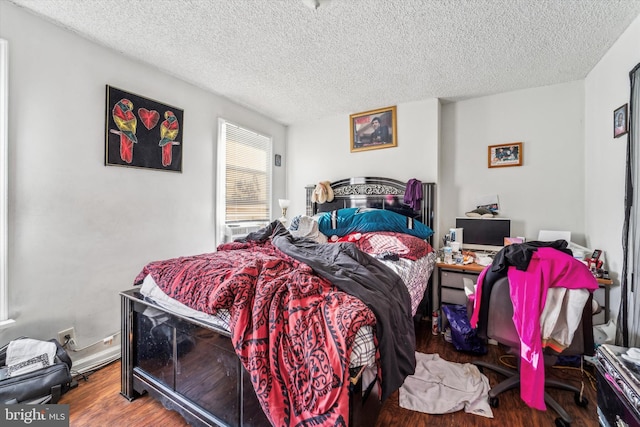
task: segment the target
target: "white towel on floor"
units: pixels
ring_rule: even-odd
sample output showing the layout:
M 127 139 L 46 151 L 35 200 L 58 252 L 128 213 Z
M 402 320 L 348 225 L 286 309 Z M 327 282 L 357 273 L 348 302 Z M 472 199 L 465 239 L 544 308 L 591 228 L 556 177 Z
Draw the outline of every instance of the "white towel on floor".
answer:
M 6 364 L 8 368 L 8 376 L 13 377 L 37 370 L 53 364 L 57 349 L 56 343 L 36 340 L 27 338 L 10 341 L 8 346 L 6 356 Z
M 479 415 L 489 418 L 493 418 L 493 414 L 488 402 L 489 382 L 486 376 L 482 374 L 476 366 L 470 363 L 461 364 L 441 359 L 438 354 L 425 354 L 416 352 L 416 367 L 415 374 L 407 377 L 399 392 L 399 404 L 401 408 L 432 414 L 442 414 L 454 412 L 463 409 L 468 413 Z

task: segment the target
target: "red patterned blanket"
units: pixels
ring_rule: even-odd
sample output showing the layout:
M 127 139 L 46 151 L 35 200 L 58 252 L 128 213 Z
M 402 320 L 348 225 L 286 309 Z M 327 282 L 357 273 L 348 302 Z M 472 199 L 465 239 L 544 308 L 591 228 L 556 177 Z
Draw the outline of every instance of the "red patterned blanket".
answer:
M 309 266 L 290 257 L 275 247 L 268 240 L 263 242 L 253 241 L 221 245 L 216 253 L 153 262 L 147 265 L 135 280 L 138 285 L 148 273 L 167 295 L 194 309 L 212 314 L 223 307 L 229 309 L 231 315 L 230 326 L 233 345 L 250 377 L 261 405 L 274 426 L 302 425 L 347 425 L 349 404 L 348 385 L 350 352 L 357 330 L 365 325 L 375 326 L 376 320 L 371 310 L 357 298 L 339 290 L 327 280 L 316 275 Z

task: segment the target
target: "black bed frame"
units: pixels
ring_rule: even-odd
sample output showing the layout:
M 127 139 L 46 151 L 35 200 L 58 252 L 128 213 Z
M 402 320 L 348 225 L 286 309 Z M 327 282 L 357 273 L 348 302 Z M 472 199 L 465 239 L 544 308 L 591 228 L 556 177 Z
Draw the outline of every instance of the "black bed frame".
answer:
M 193 426 L 266 426 L 270 425 L 260 406 L 248 376 L 233 349 L 229 333 L 212 325 L 167 310 L 146 299 L 135 289 L 120 292 L 122 324 L 121 394 L 130 401 L 147 392 L 169 409 L 177 411 Z M 335 182 L 332 186 L 335 196 L 334 202 L 319 206 L 310 202 L 313 186 L 307 187 L 307 214 L 345 207 L 370 207 L 407 209 L 401 203 L 406 183 L 387 178 L 354 178 Z M 351 368 L 349 426 L 373 426 L 382 406 L 378 387 L 375 382 L 370 389 L 365 390 L 361 368 Z M 435 184 L 423 184 L 423 204 L 414 216 L 433 229 L 435 193 Z
M 306 186 L 306 215 L 312 216 L 320 212 L 325 212 L 345 208 L 374 208 L 392 210 L 420 221 L 434 230 L 435 212 L 435 197 L 436 183 L 421 183 L 423 196 L 418 210 L 414 210 L 404 203 L 404 198 L 406 183 L 395 179 L 378 177 L 359 177 L 336 181 L 330 184 L 334 194 L 334 201 L 320 204 L 312 202 L 312 195 L 315 185 Z M 433 235 L 429 239 L 429 243 L 433 245 Z

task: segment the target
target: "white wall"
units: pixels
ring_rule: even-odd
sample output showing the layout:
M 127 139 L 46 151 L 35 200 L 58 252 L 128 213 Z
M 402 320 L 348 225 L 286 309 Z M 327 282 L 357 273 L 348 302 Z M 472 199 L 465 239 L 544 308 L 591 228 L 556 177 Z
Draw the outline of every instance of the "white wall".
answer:
M 398 106 L 399 147 L 362 153 L 349 153 L 348 116 L 341 116 L 320 122 L 291 126 L 288 136 L 289 175 L 287 181 L 288 193 L 294 204 L 291 213 L 304 212 L 304 185 L 326 179 L 333 180 L 351 176 L 383 175 L 406 179 L 413 177 L 436 181 L 438 185 L 438 226 L 435 232 L 439 238 L 454 222 L 454 218 L 473 208 L 476 196 L 498 194 L 501 207 L 501 215 L 513 219 L 512 234 L 536 239 L 539 229 L 570 230 L 575 243 L 605 250 L 607 266 L 615 282 L 611 290 L 611 315 L 616 318 L 620 298 L 618 285 L 621 268 L 621 233 L 623 220 L 626 137 L 616 139 L 612 137 L 613 110 L 629 101 L 629 72 L 640 60 L 640 19 L 638 17 L 584 80 L 484 97 L 443 105 L 439 113 L 434 101 L 428 100 L 424 110 L 402 123 L 406 116 L 402 105 Z M 520 167 L 487 168 L 487 146 L 510 142 L 524 142 L 524 165 Z M 602 292 L 597 297 L 602 303 Z
M 565 84 L 508 93 L 438 106 L 437 100 L 398 105 L 398 147 L 350 154 L 348 116 L 342 116 L 307 124 L 290 126 L 288 136 L 289 169 L 287 183 L 289 197 L 292 201 L 291 216 L 304 210 L 304 185 L 313 184 L 320 180 L 333 180 L 353 176 L 388 176 L 403 179 L 415 178 L 438 183 L 438 216 L 440 235 L 455 223 L 455 218 L 474 208 L 477 195 L 498 194 L 501 204 L 501 216 L 513 218 L 513 235 L 523 235 L 529 238 L 536 237 L 539 229 L 571 230 L 579 243 L 584 241 L 584 161 L 583 82 L 578 81 Z M 524 142 L 524 166 L 488 169 L 487 164 L 487 146 L 517 141 Z
M 614 279 L 620 270 L 625 138 L 612 139 L 612 110 L 629 101 L 628 71 L 640 60 L 640 17 L 636 20 L 584 81 L 484 97 L 442 106 L 436 98 L 398 105 L 398 147 L 350 154 L 349 114 L 287 128 L 230 101 L 204 91 L 92 43 L 29 14 L 4 0 L 0 0 L 0 37 L 9 40 L 9 210 L 9 271 L 10 315 L 18 320 L 16 327 L 0 332 L 0 343 L 22 334 L 47 339 L 65 327 L 76 326 L 81 346 L 119 329 L 118 291 L 129 288 L 136 273 L 150 260 L 213 250 L 214 235 L 215 147 L 218 115 L 274 137 L 275 153 L 283 154 L 283 168 L 275 168 L 273 200 L 284 197 L 285 169 L 287 194 L 292 201 L 290 216 L 304 211 L 304 185 L 352 176 L 385 176 L 438 182 L 439 218 L 442 230 L 452 225 L 453 219 L 471 208 L 476 195 L 499 194 L 503 215 L 514 219 L 513 234 L 535 237 L 539 228 L 568 229 L 590 246 L 604 249 Z M 106 84 L 185 109 L 183 174 L 146 170 L 104 166 L 104 125 Z M 487 169 L 487 145 L 524 141 L 524 167 Z M 611 299 L 615 310 L 620 297 L 614 286 Z
M 436 98 L 417 102 L 397 104 L 397 147 L 350 153 L 350 126 L 348 114 L 332 117 L 311 123 L 291 125 L 288 130 L 287 143 L 288 168 L 287 185 L 288 196 L 291 200 L 291 207 L 288 213 L 289 217 L 305 212 L 305 186 L 325 180 L 333 181 L 351 177 L 378 176 L 407 180 L 415 178 L 425 182 L 436 182 L 438 175 L 438 151 L 440 103 Z M 371 106 L 371 110 L 387 106 Z
M 442 231 L 455 225 L 455 218 L 475 208 L 475 201 L 478 196 L 497 195 L 500 203 L 500 216 L 512 219 L 512 235 L 536 239 L 539 229 L 572 231 L 572 240 L 579 244 L 584 241 L 584 129 L 583 114 L 584 108 L 583 81 L 568 83 L 483 97 L 444 105 L 442 109 L 442 141 L 440 185 L 441 202 L 438 214 Z M 523 142 L 523 165 L 518 167 L 488 168 L 488 146 L 507 143 Z
M 624 220 L 625 166 L 626 160 L 627 135 L 613 139 L 613 110 L 629 102 L 630 86 L 629 73 L 640 61 L 640 17 L 638 17 L 623 34 L 588 75 L 585 80 L 585 129 L 586 153 L 585 162 L 586 168 L 585 227 L 590 247 L 602 249 L 606 253 L 607 266 L 615 282 L 611 290 L 611 303 L 614 320 L 618 314 L 620 299 L 619 276 L 622 270 L 622 228 Z
M 15 326 L 0 332 L 0 342 L 4 343 L 17 336 L 24 335 L 44 339 L 55 337 L 58 331 L 75 325 L 79 346 L 87 345 L 120 329 L 119 291 L 131 288 L 135 277 L 148 261 L 215 250 L 214 227 L 217 120 L 219 116 L 274 137 L 275 153 L 284 152 L 286 128 L 270 119 L 79 37 L 2 0 L 0 4 L 0 37 L 9 41 L 9 315 L 18 321 Z M 183 173 L 173 173 L 154 170 L 104 166 L 105 124 L 105 88 L 106 84 L 184 109 Z M 285 168 L 275 168 L 273 200 L 284 197 Z

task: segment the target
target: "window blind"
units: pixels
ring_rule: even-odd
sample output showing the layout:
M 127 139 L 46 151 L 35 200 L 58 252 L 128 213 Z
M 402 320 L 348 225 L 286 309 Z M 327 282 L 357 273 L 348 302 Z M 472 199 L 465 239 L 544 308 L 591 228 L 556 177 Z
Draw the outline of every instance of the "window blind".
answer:
M 224 128 L 223 132 L 225 147 L 225 223 L 262 221 L 269 222 L 271 215 L 270 209 L 271 191 L 271 162 L 272 142 L 271 138 L 227 122 L 223 122 Z

